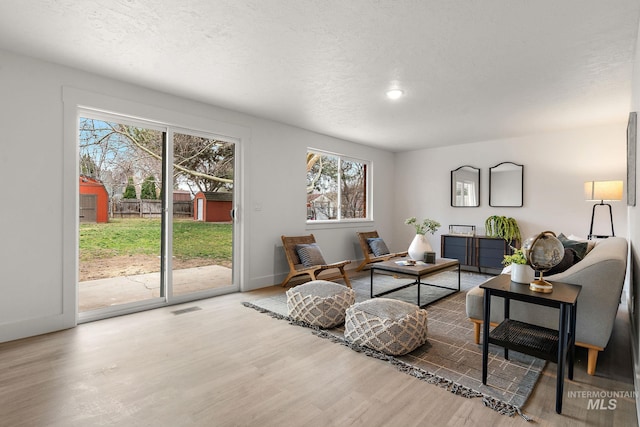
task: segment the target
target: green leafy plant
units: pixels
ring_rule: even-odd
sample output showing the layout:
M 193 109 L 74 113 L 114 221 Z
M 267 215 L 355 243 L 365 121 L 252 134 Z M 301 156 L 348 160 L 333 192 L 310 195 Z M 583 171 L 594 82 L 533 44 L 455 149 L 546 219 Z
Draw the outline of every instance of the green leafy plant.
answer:
M 405 220 L 405 224 L 409 225 L 413 225 L 416 230 L 416 234 L 425 234 L 427 231 L 433 234 L 436 232 L 441 225 L 440 223 L 434 220 L 429 219 L 425 219 L 421 222 L 417 221 L 416 217 L 410 217 Z
M 518 249 L 512 248 L 514 252 L 510 255 L 504 255 L 504 260 L 503 258 L 502 264 L 506 266 L 513 264 L 518 264 L 525 265 L 529 263 L 522 250 L 523 249 Z
M 519 227 L 516 220 L 513 218 L 495 215 L 487 218 L 485 222 L 486 235 L 490 237 L 497 237 L 502 238 L 508 242 L 519 242 L 521 239 L 521 235 Z

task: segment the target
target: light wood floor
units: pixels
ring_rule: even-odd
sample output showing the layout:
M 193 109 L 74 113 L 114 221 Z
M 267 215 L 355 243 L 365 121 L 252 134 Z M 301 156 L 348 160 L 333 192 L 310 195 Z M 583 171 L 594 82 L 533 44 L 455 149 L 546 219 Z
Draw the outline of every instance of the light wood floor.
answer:
M 554 414 L 555 364 L 549 364 L 523 411 L 536 421 L 531 424 L 518 417 L 509 418 L 483 406 L 481 399 L 466 399 L 399 372 L 391 366 L 315 336 L 307 329 L 293 326 L 241 305 L 245 301 L 282 291 L 278 286 L 250 293 L 229 295 L 86 324 L 66 331 L 0 344 L 0 426 L 9 426 L 273 426 L 456 426 L 551 425 L 555 426 L 596 425 L 637 426 L 635 400 L 618 398 L 615 410 L 588 409 L 588 398 L 569 398 L 566 393 L 572 391 L 633 391 L 631 359 L 625 313 L 619 314 L 613 339 L 598 361 L 597 376 L 586 375 L 586 353 L 579 352 L 575 380 L 565 382 L 564 415 Z M 171 313 L 191 306 L 200 309 L 180 314 Z

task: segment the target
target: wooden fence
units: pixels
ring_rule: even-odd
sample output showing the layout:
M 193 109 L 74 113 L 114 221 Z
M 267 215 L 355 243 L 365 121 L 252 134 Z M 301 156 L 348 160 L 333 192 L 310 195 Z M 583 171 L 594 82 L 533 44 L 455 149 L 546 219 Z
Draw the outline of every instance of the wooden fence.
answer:
M 123 218 L 137 217 L 146 218 L 160 218 L 162 213 L 162 200 L 119 199 L 121 200 L 111 200 L 110 211 L 110 216 L 116 218 L 116 217 Z M 193 218 L 193 201 L 173 201 L 173 217 Z

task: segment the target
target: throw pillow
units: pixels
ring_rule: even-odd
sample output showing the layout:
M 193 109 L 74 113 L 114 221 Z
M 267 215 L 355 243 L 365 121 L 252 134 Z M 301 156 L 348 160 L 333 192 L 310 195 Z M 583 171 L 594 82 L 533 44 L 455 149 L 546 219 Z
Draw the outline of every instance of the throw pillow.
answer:
M 309 267 L 317 265 L 322 265 L 326 264 L 322 253 L 319 246 L 315 243 L 310 244 L 302 244 L 296 245 L 296 251 L 301 262 L 305 267 Z
M 565 248 L 564 256 L 561 262 L 552 268 L 548 271 L 543 274 L 546 275 L 551 275 L 561 273 L 565 271 L 575 264 L 581 260 L 578 256 L 577 252 L 571 248 Z
M 575 240 L 568 239 L 565 235 L 561 233 L 558 237 L 565 249 L 568 248 L 574 249 L 577 255 L 580 259 L 584 258 L 587 252 L 588 247 L 588 243 Z
M 368 238 L 367 241 L 372 252 L 376 256 L 380 256 L 385 255 L 390 253 L 386 244 L 382 238 Z
M 570 240 L 575 240 L 581 242 L 586 242 L 588 246 L 587 247 L 587 254 L 596 246 L 597 242 L 597 240 L 589 240 L 586 238 L 580 236 L 572 235 L 572 234 L 566 237 Z

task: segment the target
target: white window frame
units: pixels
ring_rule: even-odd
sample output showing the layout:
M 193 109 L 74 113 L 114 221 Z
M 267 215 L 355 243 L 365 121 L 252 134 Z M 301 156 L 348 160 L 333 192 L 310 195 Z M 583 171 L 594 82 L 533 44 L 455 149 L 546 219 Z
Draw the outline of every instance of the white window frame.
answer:
M 340 192 L 341 188 L 340 181 L 338 181 L 338 191 L 337 200 L 340 202 L 337 208 L 339 216 L 335 219 L 323 219 L 319 220 L 313 219 L 306 219 L 307 225 L 328 224 L 354 223 L 361 222 L 371 222 L 373 219 L 372 210 L 373 212 L 372 199 L 372 161 L 366 160 L 355 157 L 337 153 L 311 147 L 307 147 L 306 153 L 312 152 L 338 158 L 339 164 L 343 161 L 349 161 L 358 162 L 366 165 L 365 182 L 365 195 L 366 201 L 365 206 L 366 212 L 366 216 L 362 218 L 341 218 L 342 211 L 341 204 L 342 196 Z M 340 180 L 340 174 L 338 174 L 338 180 Z M 305 177 L 305 187 L 306 185 L 306 175 Z

